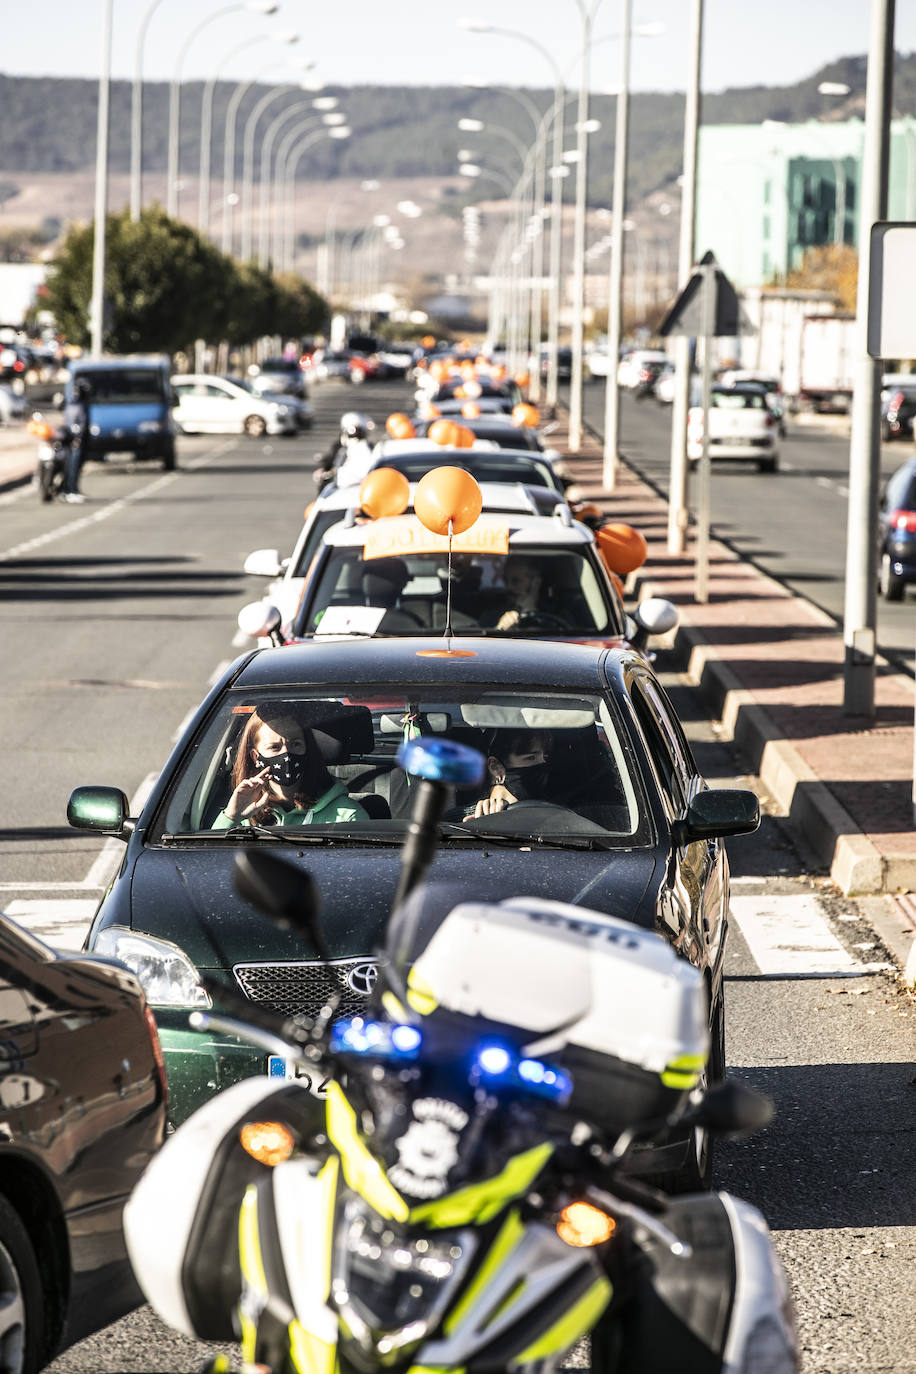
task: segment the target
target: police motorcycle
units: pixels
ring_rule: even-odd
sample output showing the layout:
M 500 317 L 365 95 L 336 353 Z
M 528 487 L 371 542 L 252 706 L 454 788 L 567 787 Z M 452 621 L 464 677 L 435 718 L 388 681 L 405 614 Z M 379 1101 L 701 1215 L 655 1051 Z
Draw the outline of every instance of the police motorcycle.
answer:
M 338 1020 L 329 1004 L 314 1022 L 270 1016 L 238 995 L 239 1020 L 195 1011 L 194 1024 L 235 1032 L 264 1047 L 275 1069 L 299 1068 L 304 1079 L 245 1079 L 208 1101 L 171 1136 L 134 1191 L 125 1211 L 125 1236 L 136 1275 L 149 1303 L 168 1324 L 199 1340 L 240 1341 L 245 1374 L 488 1374 L 508 1370 L 537 1374 L 558 1369 L 578 1340 L 590 1334 L 592 1369 L 602 1374 L 788 1373 L 797 1369 L 794 1323 L 786 1281 L 761 1213 L 728 1193 L 667 1197 L 624 1171 L 629 1147 L 677 1121 L 735 1134 L 766 1124 L 772 1104 L 732 1081 L 695 1092 L 709 1048 L 702 977 L 659 936 L 623 921 L 552 901 L 522 897 L 496 903 L 463 900 L 444 884 L 423 885 L 450 785 L 476 785 L 484 771 L 481 757 L 453 741 L 419 739 L 403 744 L 399 758 L 416 789 L 396 898 L 383 939 L 379 976 L 365 1016 Z M 237 855 L 236 885 L 252 904 L 287 929 L 293 925 L 325 957 L 314 889 L 279 855 L 254 850 Z M 219 1356 L 206 1369 L 229 1368 Z
M 64 487 L 66 464 L 72 441 L 72 433 L 67 426 L 53 426 L 36 411 L 26 426 L 27 431 L 38 440 L 37 462 L 34 483 L 42 502 L 49 502 L 62 493 Z

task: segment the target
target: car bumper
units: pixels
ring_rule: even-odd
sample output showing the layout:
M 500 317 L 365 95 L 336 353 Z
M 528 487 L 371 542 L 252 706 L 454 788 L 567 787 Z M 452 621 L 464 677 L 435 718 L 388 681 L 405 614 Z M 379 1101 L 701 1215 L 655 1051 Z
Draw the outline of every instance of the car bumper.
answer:
M 160 1040 L 164 1054 L 168 1087 L 170 1125 L 176 1127 L 218 1092 L 245 1078 L 267 1074 L 265 1052 L 233 1037 L 163 1025 L 161 1017 L 157 1016 Z
M 115 453 L 132 453 L 138 458 L 158 458 L 163 456 L 174 448 L 175 434 L 166 430 L 157 433 L 139 434 L 120 434 L 91 436 L 87 446 L 87 454 L 91 456 Z
M 775 441 L 771 437 L 743 441 L 710 439 L 709 448 L 710 459 L 718 459 L 758 461 L 762 457 L 770 457 L 776 453 Z M 702 441 L 688 439 L 687 456 L 694 461 L 702 457 Z

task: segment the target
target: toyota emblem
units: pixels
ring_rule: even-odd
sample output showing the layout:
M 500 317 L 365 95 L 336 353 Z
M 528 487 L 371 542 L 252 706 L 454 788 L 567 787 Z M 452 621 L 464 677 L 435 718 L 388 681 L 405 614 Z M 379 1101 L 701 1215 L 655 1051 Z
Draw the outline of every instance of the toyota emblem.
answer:
M 363 996 L 367 996 L 372 992 L 378 976 L 378 966 L 373 962 L 362 962 L 353 966 L 347 974 L 347 983 L 353 991 Z

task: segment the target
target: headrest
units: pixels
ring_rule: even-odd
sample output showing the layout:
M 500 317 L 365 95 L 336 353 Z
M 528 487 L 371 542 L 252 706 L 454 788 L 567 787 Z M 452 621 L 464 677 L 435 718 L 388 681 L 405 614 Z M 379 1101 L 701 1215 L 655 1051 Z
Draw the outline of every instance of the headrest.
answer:
M 360 705 L 346 705 L 331 701 L 305 700 L 272 702 L 259 713 L 263 719 L 290 718 L 311 731 L 324 764 L 337 764 L 346 762 L 351 753 L 371 753 L 374 743 L 371 713 L 368 707 Z

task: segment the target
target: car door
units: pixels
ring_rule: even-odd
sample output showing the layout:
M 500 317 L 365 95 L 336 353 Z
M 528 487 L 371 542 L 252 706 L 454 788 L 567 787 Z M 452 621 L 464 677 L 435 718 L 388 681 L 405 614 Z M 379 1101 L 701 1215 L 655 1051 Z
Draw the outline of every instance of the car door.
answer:
M 728 871 L 724 847 L 719 839 L 693 841 L 671 849 L 666 878 L 660 893 L 658 914 L 679 949 L 696 964 L 708 966 L 713 977 L 717 976 L 724 948 L 727 921 Z M 697 770 L 690 748 L 673 708 L 656 678 L 648 672 L 634 670 L 629 683 L 631 702 L 650 757 L 670 824 L 684 817 L 688 803 L 706 785 Z

